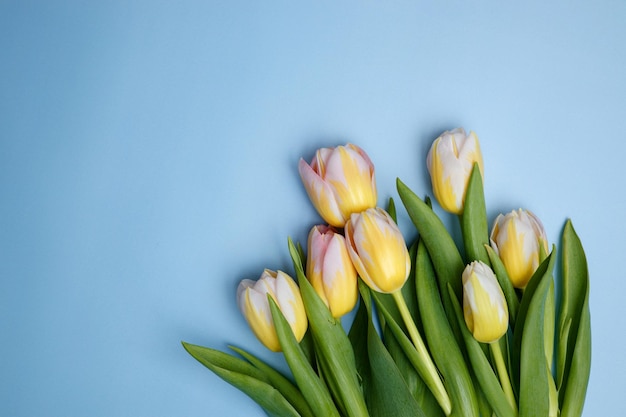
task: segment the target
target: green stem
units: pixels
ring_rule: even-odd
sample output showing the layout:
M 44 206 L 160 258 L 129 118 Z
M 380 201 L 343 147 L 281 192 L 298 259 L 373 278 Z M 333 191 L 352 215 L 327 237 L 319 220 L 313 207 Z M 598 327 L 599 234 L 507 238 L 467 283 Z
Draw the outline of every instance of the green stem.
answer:
M 410 337 L 422 361 L 422 369 L 417 369 L 445 413 L 449 417 L 452 408 L 450 399 L 435 365 L 432 360 L 428 351 L 411 316 L 405 301 L 400 290 L 392 293 L 392 295 L 406 326 Z
M 500 347 L 499 340 L 489 344 L 493 356 L 495 361 L 497 371 L 501 385 L 507 399 L 513 410 L 517 410 L 517 407 L 515 398 L 510 381 L 507 369 L 504 360 L 502 351 Z

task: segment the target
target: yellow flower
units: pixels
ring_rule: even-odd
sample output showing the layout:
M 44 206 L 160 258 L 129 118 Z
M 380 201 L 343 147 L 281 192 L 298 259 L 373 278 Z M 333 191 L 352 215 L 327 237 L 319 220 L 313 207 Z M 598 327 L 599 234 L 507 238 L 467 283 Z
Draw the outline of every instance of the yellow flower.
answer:
M 319 296 L 329 308 L 333 316 L 337 318 L 351 311 L 356 304 L 358 298 L 357 277 L 356 271 L 350 259 L 344 237 L 328 226 L 320 225 L 312 228 L 309 234 L 308 242 L 307 277 Z
M 393 219 L 382 208 L 370 208 L 363 212 L 352 214 L 345 226 L 346 241 L 350 257 L 359 275 L 368 286 L 377 292 L 386 293 L 392 293 L 402 288 L 410 271 L 410 258 L 403 236 Z
M 298 341 L 302 339 L 308 327 L 308 321 L 299 289 L 294 280 L 288 275 L 281 271 L 277 272 L 265 269 L 259 280 L 255 281 L 246 279 L 242 280 L 237 289 L 237 299 L 239 307 L 255 335 L 267 348 L 275 352 L 282 351 L 275 329 L 267 296 L 269 293 L 284 315 Z
M 427 167 L 430 174 L 433 190 L 435 197 L 443 209 L 454 214 L 459 214 L 463 212 L 465 196 L 467 187 L 474 163 L 478 163 L 479 168 L 482 176 L 484 170 L 482 156 L 480 149 L 478 138 L 473 131 L 467 136 L 463 128 L 458 128 L 451 131 L 446 131 L 434 141 L 427 156 Z
M 525 288 L 528 282 L 537 268 L 542 258 L 542 253 L 547 255 L 548 249 L 546 234 L 541 221 L 530 211 L 520 209 L 504 215 L 500 214 L 496 219 L 490 237 L 491 245 L 502 261 L 511 281 L 516 288 Z
M 352 144 L 332 148 L 322 148 L 318 150 L 310 165 L 300 158 L 298 167 L 300 175 L 309 198 L 318 212 L 325 221 L 332 226 L 343 227 L 350 215 L 376 206 L 377 196 L 373 164 L 365 152 L 357 146 Z
M 475 261 L 465 267 L 462 275 L 463 289 L 463 299 L 464 317 L 468 328 L 479 342 L 490 343 L 497 341 L 505 334 L 508 328 L 508 311 L 504 295 L 495 275 L 487 265 L 479 261 Z

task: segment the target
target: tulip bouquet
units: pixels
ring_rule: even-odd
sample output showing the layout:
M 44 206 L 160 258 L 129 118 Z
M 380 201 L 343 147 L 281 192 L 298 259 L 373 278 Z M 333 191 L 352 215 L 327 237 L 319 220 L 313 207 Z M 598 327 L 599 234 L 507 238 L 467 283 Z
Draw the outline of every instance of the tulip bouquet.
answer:
M 529 211 L 521 209 L 498 216 L 489 232 L 483 186 L 483 162 L 477 135 L 457 129 L 444 133 L 434 141 L 426 160 L 436 204 L 459 218 L 462 241 L 458 245 L 434 210 L 430 198 L 420 198 L 398 178 L 396 190 L 418 234 L 408 246 L 396 223 L 396 205 L 391 198 L 384 209 L 378 206 L 374 166 L 367 154 L 355 144 L 319 149 L 310 164 L 300 159 L 299 172 L 308 196 L 325 223 L 311 228 L 306 249 L 289 239 L 288 245 L 297 281 L 283 271 L 264 270 L 258 281 L 243 280 L 237 290 L 237 302 L 252 331 L 269 350 L 282 352 L 292 374 L 284 375 L 246 350 L 232 346 L 232 354 L 183 342 L 185 349 L 210 370 L 251 397 L 271 416 L 331 417 L 336 416 L 407 416 L 528 417 L 581 416 L 590 372 L 591 348 L 588 271 L 583 247 L 569 220 L 565 222 L 560 243 L 558 269 L 556 244 L 550 248 L 541 221 Z M 356 308 L 350 323 L 340 318 Z

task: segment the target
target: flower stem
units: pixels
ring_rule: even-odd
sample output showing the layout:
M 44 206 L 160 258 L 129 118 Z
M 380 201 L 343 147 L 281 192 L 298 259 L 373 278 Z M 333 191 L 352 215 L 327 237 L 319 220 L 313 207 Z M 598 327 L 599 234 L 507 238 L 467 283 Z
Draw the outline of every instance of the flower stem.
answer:
M 500 347 L 499 340 L 489 344 L 491 351 L 495 361 L 496 367 L 500 382 L 506 397 L 513 410 L 517 410 L 517 407 L 515 398 L 510 381 L 507 369 L 504 360 L 502 351 Z
M 391 293 L 406 326 L 410 337 L 421 361 L 418 371 L 441 407 L 447 417 L 451 412 L 451 402 L 437 369 L 433 362 L 416 326 L 413 320 L 400 290 Z

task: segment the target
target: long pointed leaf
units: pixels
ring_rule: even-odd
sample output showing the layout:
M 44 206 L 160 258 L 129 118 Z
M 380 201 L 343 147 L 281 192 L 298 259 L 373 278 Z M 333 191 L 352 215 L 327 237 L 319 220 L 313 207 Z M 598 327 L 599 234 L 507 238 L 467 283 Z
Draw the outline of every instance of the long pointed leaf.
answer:
M 268 299 L 277 335 L 286 360 L 293 374 L 297 384 L 310 406 L 315 413 L 317 417 L 339 417 L 340 415 L 335 406 L 330 395 L 316 373 L 312 369 L 305 354 L 302 350 L 295 338 L 290 326 L 287 322 L 278 306 L 269 294 Z
M 458 345 L 445 313 L 436 281 L 434 270 L 425 246 L 420 242 L 417 249 L 416 266 L 416 292 L 421 316 L 426 318 L 423 323 L 426 338 L 433 358 L 444 379 L 445 385 L 453 405 L 452 411 L 454 416 L 479 416 L 477 400 L 471 377 L 461 350 Z M 452 299 L 453 304 L 456 299 Z
M 557 380 L 559 384 L 559 393 L 561 405 L 561 416 L 576 417 L 582 414 L 583 407 L 590 373 L 591 359 L 591 329 L 589 305 L 589 278 L 586 257 L 580 240 L 573 227 L 572 223 L 568 220 L 565 225 L 562 238 L 563 261 L 562 272 L 562 301 L 559 316 L 559 334 L 563 336 L 559 341 L 557 352 Z
M 246 394 L 264 409 L 271 417 L 296 417 L 301 416 L 296 410 L 285 398 L 280 392 L 269 383 L 265 381 L 263 373 L 259 370 L 251 371 L 252 365 L 240 359 L 216 350 L 183 342 L 184 348 L 197 360 L 225 381 L 239 389 Z M 260 377 L 260 379 L 250 375 L 252 374 Z
M 442 385 L 440 380 L 435 380 L 440 376 L 431 374 L 428 362 L 428 358 L 424 358 L 418 351 L 401 326 L 392 315 L 381 300 L 383 295 L 370 290 L 372 297 L 376 302 L 377 309 L 383 314 L 389 329 L 393 334 L 410 361 L 417 371 L 422 379 L 429 388 L 435 397 L 439 395 L 442 400 L 448 403 L 446 407 L 450 407 L 449 400 L 447 393 Z
M 430 207 L 411 190 L 399 179 L 396 180 L 398 193 L 413 223 L 417 229 L 429 253 L 442 288 L 446 288 L 448 283 L 452 286 L 458 299 L 462 297 L 461 279 L 464 263 L 454 241 L 442 222 Z
M 325 304 L 319 297 L 310 283 L 305 276 L 300 256 L 290 238 L 289 241 L 289 249 L 292 258 L 309 323 L 314 341 L 316 353 L 321 365 L 325 367 L 324 372 L 327 382 L 332 391 L 334 397 L 341 401 L 341 408 L 345 410 L 348 416 L 361 417 L 367 415 L 367 408 L 360 387 L 356 370 L 355 359 L 351 344 L 340 320 L 334 318 Z
M 286 399 L 292 404 L 302 417 L 312 417 L 314 416 L 313 412 L 300 391 L 298 389 L 292 382 L 279 372 L 255 356 L 244 350 L 230 345 L 230 348 L 242 356 L 258 369 L 264 373 L 272 385 L 281 392 Z
M 383 335 L 383 339 L 385 346 L 389 352 L 411 393 L 426 416 L 431 417 L 445 417 L 445 414 L 435 398 L 415 369 L 411 363 L 391 330 L 387 328 Z
M 544 281 L 544 276 L 551 281 L 555 257 L 555 249 L 553 249 L 549 256 L 541 262 L 539 266 L 531 278 L 524 291 L 519 307 L 515 324 L 513 327 L 513 342 L 511 348 L 512 373 L 514 389 L 519 393 L 520 369 L 522 337 L 524 334 L 524 328 L 531 302 L 536 291 L 540 283 Z
M 413 396 L 391 356 L 385 347 L 373 324 L 370 301 L 366 294 L 363 298 L 368 313 L 367 330 L 367 348 L 371 374 L 370 382 L 372 386 L 368 389 L 370 413 L 372 417 L 426 417 Z M 361 283 L 361 293 L 372 292 Z
M 489 244 L 489 235 L 486 208 L 482 178 L 478 164 L 474 163 L 466 192 L 463 212 L 459 217 L 466 256 L 466 264 L 475 260 L 479 260 L 489 265 L 490 259 L 485 249 L 485 245 Z
M 514 328 L 519 308 L 519 299 L 509 278 L 505 267 L 502 261 L 497 254 L 491 247 L 486 245 L 485 248 L 488 254 L 492 268 L 503 291 L 507 303 L 509 314 L 509 322 L 513 330 Z
M 520 417 L 548 416 L 550 412 L 550 383 L 548 378 L 552 378 L 550 373 L 545 354 L 544 329 L 544 319 L 546 300 L 552 278 L 552 273 L 555 256 L 553 251 L 547 259 L 548 263 L 545 273 L 540 276 L 531 277 L 532 292 L 525 293 L 522 302 L 522 306 L 528 306 L 526 310 L 522 329 L 517 324 L 516 333 L 522 330 L 522 334 L 520 341 L 520 357 L 519 361 L 520 369 L 519 407 Z M 526 304 L 524 298 L 532 294 Z
M 516 416 L 518 410 L 514 410 L 508 402 L 498 379 L 491 365 L 478 341 L 473 336 L 466 326 L 460 304 L 454 299 L 453 304 L 455 310 L 455 314 L 463 333 L 464 340 L 466 344 L 468 354 L 473 370 L 485 396 L 489 404 L 498 417 Z M 449 286 L 449 291 L 453 291 Z

